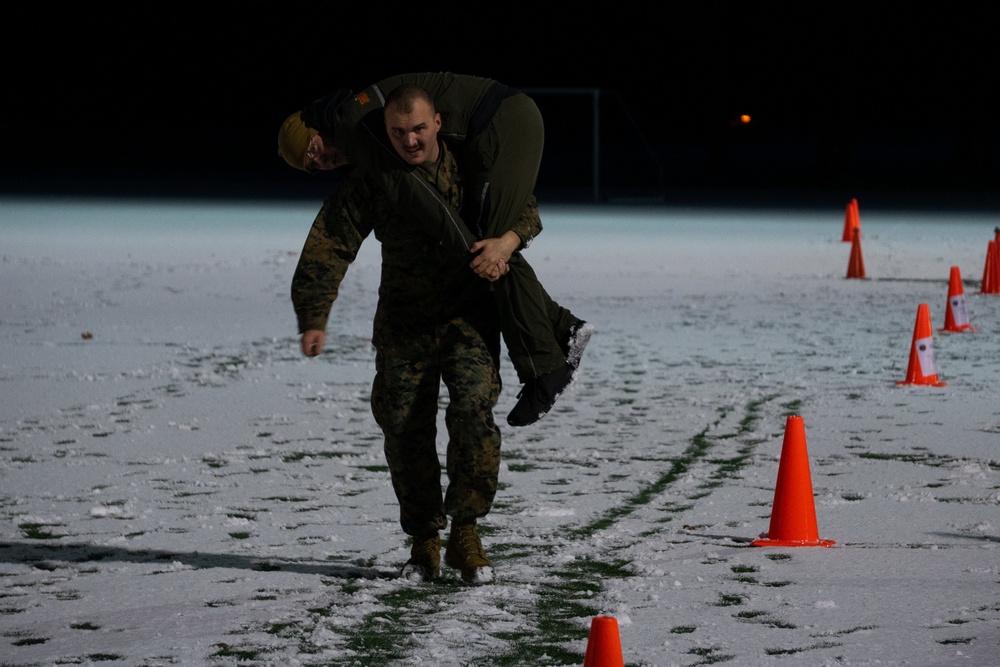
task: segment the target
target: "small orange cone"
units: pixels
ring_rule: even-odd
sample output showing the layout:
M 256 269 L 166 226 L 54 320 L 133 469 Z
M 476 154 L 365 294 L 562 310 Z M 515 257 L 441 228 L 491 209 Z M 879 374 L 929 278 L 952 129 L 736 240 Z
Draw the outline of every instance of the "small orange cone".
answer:
M 849 279 L 853 278 L 864 279 L 866 276 L 864 262 L 862 253 L 859 228 L 855 228 L 853 234 L 853 238 L 847 273 L 846 277 Z
M 1000 293 L 1000 242 L 992 239 L 988 245 L 981 287 L 981 293 L 986 294 L 996 294 Z
M 592 620 L 585 657 L 584 667 L 624 667 L 623 655 L 619 635 L 617 620 L 613 617 L 601 616 L 595 616 Z
M 946 386 L 945 382 L 940 382 L 936 373 L 929 308 L 927 304 L 920 304 L 918 308 L 910 354 L 907 375 L 905 381 L 897 381 L 897 385 L 907 385 L 911 384 L 937 386 Z
M 966 305 L 966 301 L 959 267 L 953 265 L 950 270 L 949 288 L 944 327 L 939 331 L 950 332 L 975 331 L 969 321 Z
M 819 539 L 803 420 L 800 416 L 789 416 L 787 419 L 776 484 L 769 530 L 751 542 L 751 546 L 781 546 L 785 547 L 808 546 L 832 547 L 835 541 Z
M 847 205 L 845 215 L 845 220 L 842 238 L 842 242 L 853 242 L 853 233 L 856 228 L 860 231 L 860 223 L 858 209 L 858 203 L 856 198 L 852 198 Z

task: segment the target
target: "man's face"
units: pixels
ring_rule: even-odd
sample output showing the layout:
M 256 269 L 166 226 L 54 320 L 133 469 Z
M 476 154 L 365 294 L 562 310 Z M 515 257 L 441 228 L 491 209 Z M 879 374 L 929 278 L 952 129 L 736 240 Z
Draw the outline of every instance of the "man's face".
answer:
M 304 169 L 312 174 L 318 171 L 333 170 L 347 163 L 346 157 L 341 154 L 331 142 L 325 142 L 318 133 L 310 139 L 304 158 Z
M 441 125 L 440 114 L 432 112 L 430 104 L 421 99 L 416 99 L 412 105 L 412 111 L 404 113 L 399 104 L 394 103 L 385 108 L 384 114 L 387 132 L 391 142 L 396 151 L 408 164 L 415 165 L 436 161 L 439 153 L 437 138 Z

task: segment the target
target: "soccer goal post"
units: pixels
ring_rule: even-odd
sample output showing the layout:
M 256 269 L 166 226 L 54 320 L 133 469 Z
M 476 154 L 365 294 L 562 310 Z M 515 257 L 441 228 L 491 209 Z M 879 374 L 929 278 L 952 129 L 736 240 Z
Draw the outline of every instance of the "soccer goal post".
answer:
M 581 178 L 589 180 L 589 196 L 594 202 L 607 201 L 616 192 L 642 192 L 659 197 L 663 195 L 664 171 L 661 160 L 622 98 L 616 91 L 597 88 L 530 87 L 520 89 L 536 101 L 545 119 L 546 145 L 543 162 L 553 166 L 547 173 L 540 174 L 540 185 L 563 186 L 566 190 L 578 189 Z M 609 178 L 609 171 L 619 177 L 619 181 Z M 582 167 L 589 162 L 589 173 L 584 172 Z M 583 146 L 590 147 L 585 153 Z

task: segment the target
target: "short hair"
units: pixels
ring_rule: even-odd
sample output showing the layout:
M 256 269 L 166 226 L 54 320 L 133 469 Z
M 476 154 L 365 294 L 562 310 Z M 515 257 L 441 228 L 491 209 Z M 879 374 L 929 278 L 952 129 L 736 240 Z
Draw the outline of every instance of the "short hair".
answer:
M 413 111 L 413 105 L 416 100 L 423 100 L 428 104 L 432 113 L 436 113 L 434 101 L 430 94 L 422 87 L 416 84 L 403 84 L 392 90 L 386 98 L 385 107 L 387 108 L 391 105 L 397 105 L 403 113 L 409 113 Z
M 287 117 L 280 127 L 278 135 L 278 154 L 291 166 L 300 170 L 306 170 L 304 165 L 306 152 L 310 142 L 317 132 L 306 126 L 302 120 L 300 112 L 295 112 Z

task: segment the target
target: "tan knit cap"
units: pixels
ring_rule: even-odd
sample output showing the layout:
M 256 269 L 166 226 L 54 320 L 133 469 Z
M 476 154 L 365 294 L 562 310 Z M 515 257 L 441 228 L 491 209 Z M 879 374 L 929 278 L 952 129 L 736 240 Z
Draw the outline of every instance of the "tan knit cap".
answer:
M 301 112 L 295 112 L 286 118 L 280 128 L 278 135 L 278 154 L 291 166 L 300 170 L 306 171 L 304 165 L 306 153 L 310 140 L 318 133 L 304 124 L 301 117 Z

